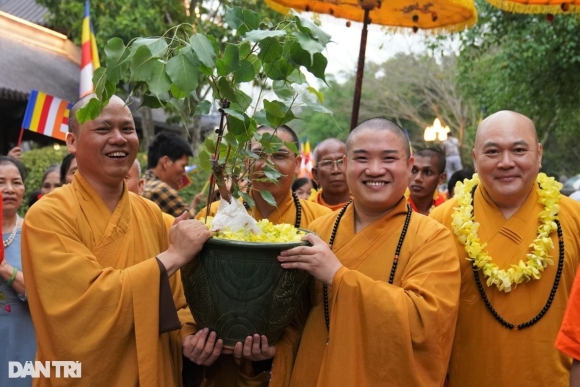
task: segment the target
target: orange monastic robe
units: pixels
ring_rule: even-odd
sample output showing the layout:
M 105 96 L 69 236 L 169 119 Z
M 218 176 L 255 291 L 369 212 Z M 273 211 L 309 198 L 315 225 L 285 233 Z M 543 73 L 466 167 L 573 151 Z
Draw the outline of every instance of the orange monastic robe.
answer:
M 182 336 L 193 332 L 191 315 L 183 312 L 187 308 L 178 273 L 169 279 L 172 288 L 174 305 L 169 305 L 169 311 L 178 309 L 180 317 L 186 316 L 181 322 L 182 329 L 160 334 L 160 268 L 155 256 L 168 247 L 167 229 L 158 206 L 125 190 L 113 214 L 88 182 L 77 172 L 72 183 L 61 188 L 37 203 L 28 212 L 23 226 L 22 259 L 30 310 L 37 334 L 37 361 L 67 360 L 81 362 L 82 379 L 35 379 L 34 386 L 46 386 L 67 383 L 77 386 L 181 386 L 181 348 Z
M 327 330 L 324 315 L 322 284 L 314 280 L 311 291 L 313 305 L 303 333 L 292 375 L 291 386 L 306 387 L 354 386 L 358 387 L 383 386 L 420 387 L 443 386 L 456 322 L 460 278 L 457 257 L 450 232 L 427 217 L 416 213 L 412 214 L 407 233 L 403 243 L 393 284 L 388 283 L 398 241 L 402 231 L 406 213 L 406 202 L 402 199 L 392 211 L 357 233 L 354 229 L 355 223 L 354 204 L 348 207 L 338 227 L 333 250 L 344 266 L 336 273 L 329 291 L 330 321 L 330 334 Z M 312 223 L 310 228 L 328 242 L 338 213 L 334 212 Z
M 346 203 L 347 202 L 332 205 L 325 202 L 325 201 L 322 195 L 322 190 L 318 190 L 316 194 L 314 201 L 315 202 L 332 210 L 333 211 L 341 209 Z
M 556 344 L 556 348 L 580 362 L 580 271 L 576 276 L 576 277 L 568 303 L 562 325 L 557 337 Z
M 307 310 L 300 310 L 299 315 L 285 331 L 281 338 L 275 343 L 277 352 L 273 361 L 271 374 L 266 372 L 253 376 L 250 362 L 242 362 L 239 366 L 233 361 L 233 356 L 221 357 L 211 366 L 206 368 L 204 387 L 214 386 L 218 387 L 241 386 L 284 386 L 288 384 L 302 329 L 301 324 L 306 318 Z M 285 223 L 294 225 L 296 216 L 296 209 L 290 190 L 287 195 L 267 219 L 273 223 L 278 224 Z M 309 229 L 309 224 L 316 219 L 332 211 L 327 208 L 309 201 L 300 199 L 301 209 L 301 217 L 300 228 Z M 257 221 L 264 218 L 258 209 L 254 207 L 248 211 Z M 214 216 L 219 206 L 219 201 L 211 204 L 210 216 Z M 206 210 L 204 209 L 197 215 L 198 219 L 205 217 Z
M 533 326 L 517 331 L 510 330 L 499 323 L 487 309 L 477 288 L 472 269 L 463 245 L 455 237 L 461 268 L 462 282 L 458 321 L 449 372 L 449 386 L 487 387 L 491 386 L 530 387 L 534 386 L 567 387 L 571 359 L 554 348 L 554 342 L 560 326 L 580 257 L 580 204 L 562 195 L 559 215 L 565 241 L 565 261 L 560 283 L 553 302 L 547 313 Z M 544 206 L 538 203 L 538 195 L 535 188 L 520 209 L 507 220 L 480 184 L 475 193 L 475 220 L 480 223 L 478 235 L 494 262 L 502 269 L 506 269 L 522 260 L 526 262 L 530 244 L 536 238 L 539 224 L 538 215 Z M 558 265 L 559 250 L 557 236 L 555 231 L 551 237 L 555 248 L 549 252 L 555 264 L 544 269 L 541 279 L 520 284 L 507 293 L 498 290 L 495 286 L 487 287 L 485 278 L 479 273 L 485 291 L 492 305 L 503 319 L 517 325 L 530 320 L 539 314 L 546 303 L 553 285 Z M 458 204 L 452 199 L 433 211 L 431 216 L 451 229 L 453 209 Z
M 429 210 L 429 214 L 434 209 L 447 201 L 447 199 L 446 195 L 442 193 L 437 191 L 436 193 L 436 197 L 433 199 L 431 208 Z M 418 212 L 419 212 L 415 204 L 412 199 L 412 198 L 409 193 L 407 200 L 413 211 Z

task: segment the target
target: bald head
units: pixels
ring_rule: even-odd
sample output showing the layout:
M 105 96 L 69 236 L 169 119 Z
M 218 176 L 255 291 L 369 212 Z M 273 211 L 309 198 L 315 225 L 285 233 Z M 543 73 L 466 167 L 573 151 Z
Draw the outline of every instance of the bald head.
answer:
M 318 144 L 315 148 L 313 152 L 313 157 L 315 162 L 319 162 L 321 158 L 321 155 L 330 149 L 340 149 L 344 154 L 345 152 L 346 146 L 344 142 L 339 140 L 335 138 L 331 138 L 324 140 Z
M 492 200 L 503 212 L 507 218 L 517 211 L 524 202 L 535 185 L 537 175 L 541 167 L 542 151 L 542 145 L 538 143 L 537 133 L 533 122 L 525 116 L 511 111 L 500 111 L 486 118 L 478 127 L 473 152 L 476 170 L 480 178 L 481 183 L 488 193 Z
M 523 134 L 521 135 L 532 136 L 535 142 L 538 143 L 538 139 L 536 129 L 533 121 L 529 118 L 519 113 L 511 111 L 505 110 L 503 111 L 499 111 L 485 118 L 478 126 L 475 139 L 475 148 L 481 147 L 485 141 L 490 132 L 498 128 L 515 128 Z
M 71 108 L 69 115 L 69 122 L 68 124 L 69 128 L 69 132 L 73 133 L 78 135 L 79 131 L 80 131 L 81 125 L 77 117 L 77 112 L 89 102 L 93 98 L 97 98 L 96 94 L 92 93 L 84 96 L 75 102 Z M 121 100 L 124 104 L 124 102 L 119 96 L 113 95 L 110 100 L 116 99 Z
M 290 128 L 290 127 L 286 125 L 283 125 L 279 126 L 275 131 L 273 128 L 263 125 L 262 125 L 257 128 L 257 133 L 268 132 L 273 133 L 278 131 L 287 133 L 291 138 L 291 141 L 295 146 L 297 150 L 300 150 L 300 145 L 298 137 L 294 130 Z
M 363 122 L 351 131 L 346 141 L 346 152 L 352 145 L 353 139 L 360 133 L 364 131 L 371 131 L 382 132 L 387 131 L 396 135 L 400 140 L 400 145 L 403 147 L 408 160 L 410 157 L 410 149 L 409 140 L 404 130 L 395 123 L 389 120 L 382 118 L 374 118 Z
M 141 174 L 141 167 L 139 161 L 136 159 L 130 169 L 125 178 L 128 190 L 137 194 L 137 195 L 141 195 L 143 190 L 144 180 L 140 178 Z

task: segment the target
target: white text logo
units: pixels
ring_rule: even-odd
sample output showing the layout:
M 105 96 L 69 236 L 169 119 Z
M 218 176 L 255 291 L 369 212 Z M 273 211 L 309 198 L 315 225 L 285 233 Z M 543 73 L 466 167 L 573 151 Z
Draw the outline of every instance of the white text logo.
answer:
M 28 376 L 35 378 L 39 378 L 41 375 L 46 378 L 53 376 L 57 378 L 81 378 L 81 362 L 65 361 L 44 361 L 46 362 L 37 361 L 33 362 L 29 361 L 23 365 L 19 362 L 15 361 L 9 361 L 9 378 L 24 378 Z

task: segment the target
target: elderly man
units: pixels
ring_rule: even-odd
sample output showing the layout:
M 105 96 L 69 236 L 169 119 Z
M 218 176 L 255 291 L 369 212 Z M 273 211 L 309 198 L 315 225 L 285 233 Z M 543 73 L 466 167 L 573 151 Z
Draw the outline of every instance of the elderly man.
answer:
M 251 141 L 251 151 L 262 156 L 254 165 L 250 176 L 251 184 L 250 194 L 257 205 L 247 211 L 257 220 L 266 219 L 275 224 L 286 223 L 307 229 L 313 220 L 332 211 L 316 203 L 297 198 L 290 190 L 294 176 L 299 170 L 301 157 L 285 146 L 273 154 L 264 154 L 258 141 Z M 244 385 L 253 386 L 280 386 L 287 385 L 294 358 L 294 352 L 298 345 L 302 322 L 298 316 L 297 320 L 287 329 L 281 339 L 273 346 L 269 346 L 265 336 L 248 337 L 244 344 L 249 350 L 253 345 L 254 353 L 242 350 L 242 343 L 238 343 L 234 355 L 236 362 L 232 356 L 222 356 L 206 370 L 205 386 L 214 386 L 223 387 Z M 262 176 L 267 157 L 273 165 L 282 175 L 276 183 L 256 180 Z M 286 143 L 293 143 L 299 149 L 298 137 L 290 127 L 283 125 L 276 130 L 276 136 Z M 277 205 L 273 206 L 266 202 L 259 193 L 262 189 L 271 193 Z M 215 337 L 203 335 L 198 342 L 206 341 L 205 350 L 210 353 Z M 258 133 L 275 133 L 272 128 L 264 126 L 258 128 Z M 219 206 L 219 202 L 213 202 L 210 209 L 210 215 L 215 215 Z M 198 214 L 198 218 L 205 217 L 205 209 Z M 238 361 L 242 356 L 254 362 Z M 210 365 L 214 359 L 210 359 L 203 364 Z
M 446 196 L 438 191 L 438 186 L 446 181 L 445 167 L 446 163 L 444 155 L 435 149 L 427 148 L 415 152 L 414 157 L 414 162 L 409 179 L 409 193 L 408 202 L 413 210 L 422 214 L 427 215 L 435 208 L 446 201 Z
M 408 140 L 403 130 L 392 122 L 384 119 L 372 119 L 362 123 L 350 133 L 346 143 L 345 169 L 347 181 L 353 196 L 352 202 L 342 210 L 322 217 L 313 222 L 310 227 L 320 237 L 310 234 L 304 238 L 312 244 L 282 252 L 278 259 L 284 268 L 306 270 L 317 280 L 311 284 L 312 308 L 305 326 L 289 385 L 299 387 L 330 386 L 442 386 L 445 378 L 455 325 L 459 293 L 460 273 L 451 233 L 432 219 L 414 214 L 407 204 L 404 195 L 413 161 Z
M 473 152 L 473 156 L 478 177 L 456 186 L 454 198 L 434 210 L 430 215 L 454 232 L 462 275 L 461 296 L 458 320 L 449 371 L 449 386 L 568 386 L 571 358 L 557 351 L 554 344 L 579 262 L 580 246 L 579 203 L 559 194 L 560 184 L 540 173 L 543 147 L 538 141 L 534 123 L 528 118 L 512 111 L 500 111 L 486 118 L 478 127 Z
M 343 157 L 345 153 L 345 144 L 340 140 L 333 138 L 329 138 L 318 144 L 314 150 L 313 154 L 315 165 L 312 169 L 313 176 L 321 188 L 317 193 L 314 201 L 334 211 L 343 207 L 350 198 L 350 191 L 345 178 L 343 161 Z
M 177 273 L 179 268 L 192 259 L 212 233 L 199 221 L 178 218 L 169 232 L 156 205 L 128 192 L 124 179 L 134 162 L 138 149 L 138 140 L 131 112 L 120 98 L 113 96 L 97 119 L 80 124 L 75 114 L 93 96 L 89 95 L 78 101 L 71 110 L 67 140 L 69 151 L 75 154 L 78 166 L 72 182 L 37 203 L 27 214 L 22 233 L 22 258 L 31 313 L 36 328 L 38 345 L 36 361 L 68 360 L 81 362 L 82 377 L 73 383 L 77 386 L 121 385 L 160 386 L 181 386 L 182 342 L 183 354 L 196 362 L 200 354 L 192 344 L 194 327 L 191 316 L 181 312 L 187 308 Z M 50 372 L 50 378 L 35 379 L 35 386 L 49 386 L 63 383 L 55 372 Z

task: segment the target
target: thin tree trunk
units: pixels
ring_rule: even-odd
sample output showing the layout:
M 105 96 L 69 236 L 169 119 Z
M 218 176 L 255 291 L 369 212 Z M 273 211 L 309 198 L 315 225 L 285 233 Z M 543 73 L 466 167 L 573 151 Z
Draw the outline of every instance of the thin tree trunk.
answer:
M 139 110 L 141 114 L 141 120 L 142 132 L 143 138 L 141 142 L 141 150 L 147 152 L 147 151 L 152 140 L 155 135 L 154 123 L 153 121 L 151 108 L 146 106 L 142 106 Z

